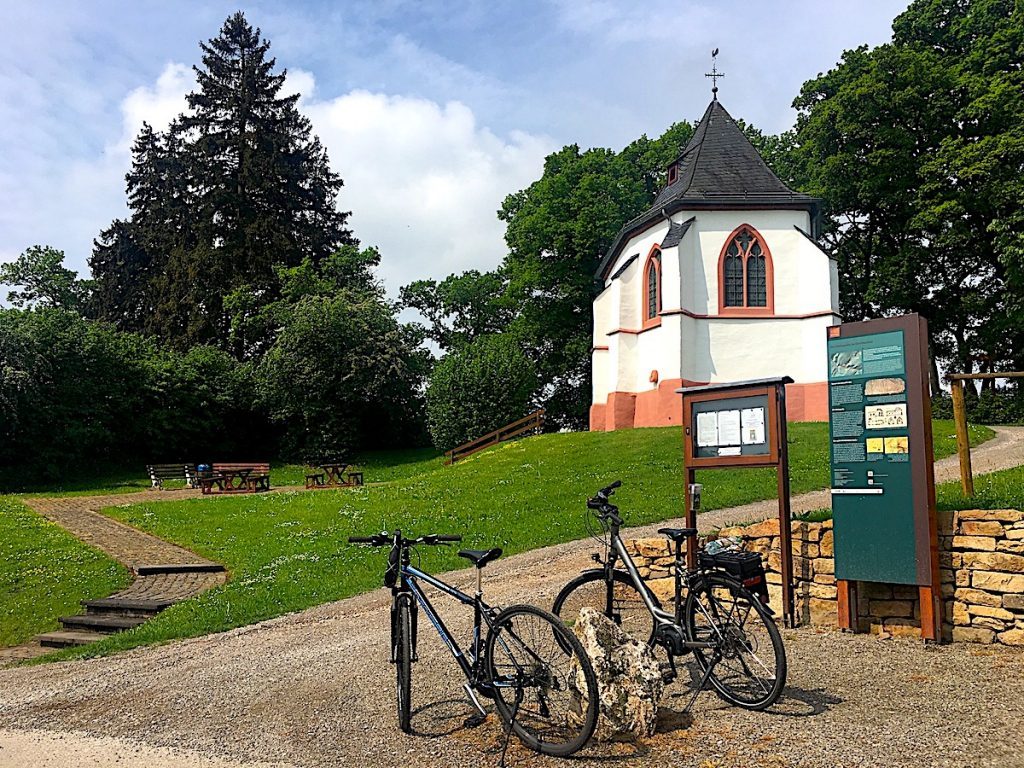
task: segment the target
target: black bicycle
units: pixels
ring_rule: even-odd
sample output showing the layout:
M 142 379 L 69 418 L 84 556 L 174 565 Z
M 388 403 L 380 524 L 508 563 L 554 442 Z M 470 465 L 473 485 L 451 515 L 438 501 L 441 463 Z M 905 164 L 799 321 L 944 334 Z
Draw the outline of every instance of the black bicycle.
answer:
M 492 699 L 503 723 L 528 747 L 544 754 L 562 757 L 573 754 L 585 745 L 595 730 L 598 714 L 598 689 L 592 665 L 578 638 L 552 613 L 529 605 L 515 605 L 499 611 L 482 600 L 482 568 L 502 555 L 502 549 L 462 550 L 458 553 L 476 566 L 476 593 L 471 596 L 410 564 L 410 552 L 414 546 L 448 544 L 461 541 L 461 536 L 431 534 L 409 540 L 398 531 L 348 539 L 350 543 L 391 547 L 384 584 L 392 589 L 391 628 L 391 662 L 395 664 L 397 677 L 397 710 L 400 730 L 411 732 L 411 664 L 417 660 L 417 608 L 421 608 L 457 662 L 466 679 L 463 689 L 482 718 L 487 714 L 477 694 Z M 474 610 L 472 644 L 468 655 L 460 648 L 418 583 L 423 581 Z M 487 629 L 486 639 L 481 636 L 484 624 Z
M 603 612 L 632 636 L 646 641 L 651 648 L 664 648 L 667 654 L 666 681 L 676 678 L 675 658 L 692 652 L 703 676 L 688 704 L 687 710 L 709 682 L 725 702 L 752 710 L 762 710 L 774 704 L 784 688 L 788 665 L 781 636 L 764 602 L 767 598 L 766 585 L 762 596 L 754 593 L 738 580 L 714 567 L 687 568 L 682 546 L 686 540 L 697 536 L 696 528 L 663 528 L 658 530 L 675 544 L 673 610 L 664 611 L 658 598 L 641 577 L 619 534 L 623 521 L 609 498 L 621 484 L 620 480 L 603 489 L 587 502 L 607 534 L 605 555 L 593 556 L 603 567 L 582 572 L 562 589 L 555 601 L 552 611 L 570 623 L 584 606 Z M 615 567 L 620 560 L 626 570 Z

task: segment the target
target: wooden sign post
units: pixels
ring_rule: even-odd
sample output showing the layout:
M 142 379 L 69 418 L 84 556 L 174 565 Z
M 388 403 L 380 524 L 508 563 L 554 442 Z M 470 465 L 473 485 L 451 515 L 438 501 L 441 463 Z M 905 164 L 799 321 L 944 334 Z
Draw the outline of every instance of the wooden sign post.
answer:
M 922 637 L 933 642 L 941 638 L 941 603 L 928 372 L 927 325 L 917 314 L 834 326 L 828 329 L 828 341 L 831 489 L 834 524 L 834 553 L 839 605 L 839 626 L 849 631 L 857 631 L 857 581 L 918 586 Z
M 790 488 L 786 423 L 785 385 L 793 381 L 789 376 L 740 382 L 688 387 L 677 390 L 683 397 L 683 426 L 684 460 L 687 488 L 696 482 L 696 469 L 715 469 L 748 467 L 776 467 L 778 487 L 783 616 L 785 627 L 795 627 L 790 510 Z M 697 527 L 696 513 L 688 491 L 686 497 L 686 523 L 688 527 Z M 695 541 L 690 539 L 687 553 L 687 566 L 696 567 Z

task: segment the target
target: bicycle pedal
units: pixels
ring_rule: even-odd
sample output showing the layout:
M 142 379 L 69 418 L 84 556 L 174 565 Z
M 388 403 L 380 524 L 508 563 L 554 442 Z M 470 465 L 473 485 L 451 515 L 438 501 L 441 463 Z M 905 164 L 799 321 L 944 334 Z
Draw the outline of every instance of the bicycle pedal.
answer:
M 662 682 L 667 685 L 675 681 L 677 677 L 677 673 L 673 665 L 668 662 L 663 662 L 659 664 Z
M 463 726 L 470 729 L 479 727 L 487 720 L 486 716 L 478 714 L 474 714 L 467 717 L 463 722 Z

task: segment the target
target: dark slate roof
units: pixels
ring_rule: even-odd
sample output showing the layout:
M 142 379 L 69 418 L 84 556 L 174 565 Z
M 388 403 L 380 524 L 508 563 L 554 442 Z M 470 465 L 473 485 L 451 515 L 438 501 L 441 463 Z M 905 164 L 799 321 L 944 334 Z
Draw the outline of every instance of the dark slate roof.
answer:
M 671 222 L 669 230 L 660 247 L 664 249 L 677 246 L 680 243 L 694 221 L 696 217 L 693 217 L 681 223 Z
M 720 197 L 747 198 L 780 197 L 787 201 L 798 200 L 809 202 L 814 199 L 788 188 L 767 165 L 720 102 L 712 100 L 685 149 L 676 161 L 679 171 L 676 181 L 663 189 L 651 207 L 659 208 L 674 200 L 683 199 L 704 199 Z
M 811 214 L 813 234 L 821 201 L 788 188 L 767 165 L 719 101 L 713 100 L 698 124 L 691 139 L 676 162 L 679 169 L 676 180 L 661 191 L 650 209 L 626 224 L 619 233 L 599 266 L 596 277 L 604 280 L 611 265 L 628 239 L 647 228 L 653 223 L 679 210 L 708 209 L 759 209 L 770 208 L 806 210 Z

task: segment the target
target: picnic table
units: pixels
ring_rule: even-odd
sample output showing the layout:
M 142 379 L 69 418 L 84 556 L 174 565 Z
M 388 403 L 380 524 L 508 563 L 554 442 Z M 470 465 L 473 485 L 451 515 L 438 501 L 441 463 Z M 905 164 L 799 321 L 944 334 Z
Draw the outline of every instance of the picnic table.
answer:
M 270 490 L 270 466 L 268 462 L 262 463 L 214 463 L 210 472 L 200 474 L 199 479 L 203 494 L 226 493 L 246 493 Z
M 325 461 L 316 465 L 319 471 L 306 474 L 305 489 L 338 488 L 360 486 L 364 484 L 363 473 L 358 471 L 346 472 L 350 465 L 348 462 L 338 461 Z

